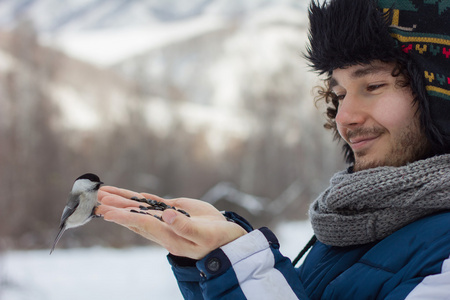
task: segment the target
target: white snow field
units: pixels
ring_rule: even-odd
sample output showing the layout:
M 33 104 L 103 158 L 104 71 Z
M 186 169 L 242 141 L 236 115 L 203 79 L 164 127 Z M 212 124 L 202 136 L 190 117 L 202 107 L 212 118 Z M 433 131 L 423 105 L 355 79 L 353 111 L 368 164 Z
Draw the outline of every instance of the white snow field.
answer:
M 0 300 L 104 300 L 143 299 L 177 300 L 182 298 L 166 257 L 167 251 L 162 248 L 153 246 L 124 249 L 95 248 L 83 249 L 57 249 L 49 256 L 49 249 L 32 251 L 12 251 L 0 256 Z M 293 259 L 313 234 L 308 221 L 287 223 L 279 226 L 274 230 L 280 240 L 282 253 Z

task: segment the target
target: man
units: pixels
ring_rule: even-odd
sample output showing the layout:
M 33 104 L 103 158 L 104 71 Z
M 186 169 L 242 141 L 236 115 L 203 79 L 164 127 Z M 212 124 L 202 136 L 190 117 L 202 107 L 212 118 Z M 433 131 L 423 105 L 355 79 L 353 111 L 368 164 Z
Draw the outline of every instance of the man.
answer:
M 230 212 L 224 216 L 208 204 L 192 199 L 165 200 L 153 195 L 136 193 L 111 187 L 103 188 L 99 197 L 102 204 L 97 211 L 107 220 L 121 224 L 167 248 L 170 253 L 169 258 L 183 296 L 191 299 L 450 299 L 450 153 L 450 80 L 449 76 L 450 36 L 445 35 L 450 19 L 450 5 L 445 1 L 394 0 L 390 1 L 332 0 L 324 4 L 312 3 L 310 9 L 310 43 L 306 56 L 315 70 L 329 76 L 321 95 L 329 105 L 327 127 L 335 130 L 336 136 L 345 141 L 345 156 L 351 167 L 334 175 L 329 188 L 311 204 L 310 216 L 315 235 L 311 243 L 312 247 L 303 264 L 297 269 L 280 253 L 277 239 L 268 228 L 254 230 L 245 221 Z M 128 199 L 134 196 L 143 197 L 165 202 L 190 213 L 190 218 L 172 209 L 157 213 L 164 221 L 142 214 L 129 213 L 140 205 Z

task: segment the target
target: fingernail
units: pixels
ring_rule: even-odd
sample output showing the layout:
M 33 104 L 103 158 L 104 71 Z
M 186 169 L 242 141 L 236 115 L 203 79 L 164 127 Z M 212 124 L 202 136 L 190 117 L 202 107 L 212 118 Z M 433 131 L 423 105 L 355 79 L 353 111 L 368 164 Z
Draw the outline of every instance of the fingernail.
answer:
M 177 215 L 176 214 L 173 210 L 165 210 L 163 214 L 162 213 L 162 217 L 164 221 L 165 222 L 170 225 L 174 222 L 174 218 L 175 219 Z
M 105 221 L 112 222 L 108 217 L 106 214 L 102 216 L 104 217 L 103 218 Z

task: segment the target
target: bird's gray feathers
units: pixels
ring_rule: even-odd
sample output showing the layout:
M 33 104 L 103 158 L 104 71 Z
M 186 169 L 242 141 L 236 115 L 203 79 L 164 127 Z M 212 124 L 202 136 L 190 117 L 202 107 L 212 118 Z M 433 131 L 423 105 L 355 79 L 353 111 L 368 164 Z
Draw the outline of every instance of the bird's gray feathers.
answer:
M 66 221 L 74 212 L 78 206 L 80 202 L 80 199 L 79 194 L 70 194 L 69 197 L 69 199 L 63 211 L 61 218 L 60 226 L 62 227 L 63 225 Z

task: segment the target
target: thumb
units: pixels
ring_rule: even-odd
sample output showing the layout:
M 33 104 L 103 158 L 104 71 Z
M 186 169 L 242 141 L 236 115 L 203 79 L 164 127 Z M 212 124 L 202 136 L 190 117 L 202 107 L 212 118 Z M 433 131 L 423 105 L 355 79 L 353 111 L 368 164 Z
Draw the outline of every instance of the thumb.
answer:
M 172 209 L 167 209 L 162 213 L 162 218 L 167 224 L 171 226 L 172 230 L 179 235 L 189 239 L 193 237 L 195 238 L 196 232 L 194 223 L 187 217 L 179 213 Z
M 172 225 L 174 223 L 176 216 L 177 218 L 177 212 L 176 214 L 175 210 L 169 209 L 170 210 L 165 210 L 162 215 L 163 221 L 170 225 Z

